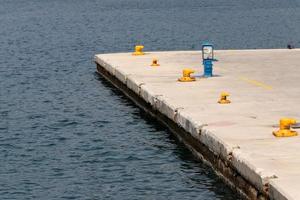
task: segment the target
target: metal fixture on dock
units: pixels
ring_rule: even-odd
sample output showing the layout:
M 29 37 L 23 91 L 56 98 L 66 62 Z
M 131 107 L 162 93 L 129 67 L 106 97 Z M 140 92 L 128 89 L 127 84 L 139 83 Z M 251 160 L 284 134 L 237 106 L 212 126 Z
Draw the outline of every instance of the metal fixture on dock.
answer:
M 190 69 L 183 69 L 183 75 L 182 77 L 178 79 L 178 81 L 183 82 L 190 82 L 195 81 L 195 77 L 191 77 L 191 74 L 195 72 L 194 70 Z
M 228 104 L 232 102 L 226 98 L 230 95 L 229 94 L 228 92 L 222 92 L 220 96 L 220 100 L 217 102 L 220 104 Z
M 136 45 L 135 47 L 135 51 L 132 55 L 136 56 L 145 55 L 144 51 L 143 53 L 144 46 L 142 45 Z
M 273 135 L 277 137 L 289 137 L 296 136 L 299 134 L 296 131 L 292 130 L 291 131 L 291 126 L 296 124 L 297 123 L 295 119 L 289 118 L 282 118 L 281 120 L 280 118 L 279 125 L 279 130 L 277 131 L 273 131 Z
M 153 59 L 152 62 L 151 66 L 160 66 L 159 62 L 158 64 L 158 59 Z
M 212 77 L 213 75 L 213 61 L 217 61 L 218 60 L 214 59 L 214 49 L 212 44 L 208 43 L 203 43 L 202 46 L 202 56 L 204 69 L 204 73 L 203 76 L 206 77 Z

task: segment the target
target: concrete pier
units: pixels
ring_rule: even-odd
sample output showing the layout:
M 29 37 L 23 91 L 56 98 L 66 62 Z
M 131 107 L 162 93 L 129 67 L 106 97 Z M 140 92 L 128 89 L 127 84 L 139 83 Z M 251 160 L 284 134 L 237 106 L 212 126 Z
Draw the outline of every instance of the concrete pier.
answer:
M 215 51 L 215 56 L 219 61 L 214 64 L 214 78 L 197 78 L 195 82 L 178 82 L 177 79 L 182 76 L 182 69 L 189 68 L 196 70 L 196 75 L 203 74 L 202 56 L 200 51 L 148 52 L 142 56 L 132 56 L 132 53 L 100 54 L 95 56 L 98 72 L 106 78 L 144 109 L 171 128 L 193 153 L 212 166 L 217 173 L 232 187 L 249 199 L 300 199 L 300 136 L 281 138 L 274 137 L 272 132 L 278 129 L 279 118 L 288 117 L 300 120 L 300 49 L 276 49 L 272 50 L 223 50 Z M 228 92 L 232 104 L 218 104 L 219 96 L 222 91 Z M 157 58 L 160 66 L 154 67 L 150 66 L 153 58 Z

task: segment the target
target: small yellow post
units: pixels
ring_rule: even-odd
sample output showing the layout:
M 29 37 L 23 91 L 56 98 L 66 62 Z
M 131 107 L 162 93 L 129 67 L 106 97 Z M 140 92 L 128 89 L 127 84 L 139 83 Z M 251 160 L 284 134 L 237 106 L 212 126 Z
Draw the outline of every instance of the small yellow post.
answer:
M 158 64 L 158 59 L 153 59 L 152 62 L 151 66 L 160 66 L 159 62 Z
M 229 96 L 229 93 L 225 92 L 222 92 L 220 96 L 220 100 L 217 102 L 220 104 L 228 104 L 232 102 L 226 98 Z
M 131 55 L 138 56 L 146 54 L 143 52 L 144 46 L 142 45 L 136 45 L 135 48 L 135 52 Z
M 183 82 L 190 82 L 195 81 L 195 77 L 191 77 L 191 74 L 195 72 L 194 70 L 190 69 L 183 69 L 183 75 L 182 77 L 178 79 L 178 81 Z
M 281 119 L 280 119 L 279 123 L 280 127 L 279 125 L 279 130 L 277 131 L 273 131 L 273 135 L 277 137 L 289 137 L 296 136 L 299 134 L 295 131 L 289 129 L 291 129 L 291 125 L 293 125 L 297 123 L 295 119 L 289 118 L 283 118 Z

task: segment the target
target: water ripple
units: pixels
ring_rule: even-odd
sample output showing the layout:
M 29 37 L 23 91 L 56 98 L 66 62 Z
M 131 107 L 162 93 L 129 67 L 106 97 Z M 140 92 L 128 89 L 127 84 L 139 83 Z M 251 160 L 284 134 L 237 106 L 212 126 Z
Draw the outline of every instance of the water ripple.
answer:
M 218 179 L 212 170 L 199 161 L 163 127 L 147 116 L 105 80 L 94 73 L 96 65 L 91 61 L 94 54 L 99 53 L 131 51 L 134 44 L 142 42 L 150 50 L 200 49 L 200 41 L 209 40 L 214 42 L 217 48 L 284 48 L 288 41 L 299 47 L 300 30 L 297 21 L 300 17 L 299 0 L 242 1 L 232 0 L 201 1 L 197 0 L 182 1 L 178 0 L 91 0 L 53 1 L 22 0 L 14 1 L 2 0 L 0 8 L 0 21 L 3 28 L 0 31 L 0 170 L 0 199 L 173 199 L 239 199 L 236 195 Z

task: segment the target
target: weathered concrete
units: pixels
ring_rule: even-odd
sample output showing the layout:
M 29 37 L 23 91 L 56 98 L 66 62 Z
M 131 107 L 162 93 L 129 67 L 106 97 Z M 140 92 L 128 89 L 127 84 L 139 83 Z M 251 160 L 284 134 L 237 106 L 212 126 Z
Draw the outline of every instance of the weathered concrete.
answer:
M 215 157 L 220 159 L 221 163 L 208 159 L 215 167 L 230 182 L 238 187 L 250 198 L 270 197 L 270 199 L 300 199 L 300 151 L 300 136 L 288 138 L 275 138 L 271 133 L 281 117 L 292 117 L 300 120 L 299 105 L 298 101 L 300 97 L 300 49 L 286 50 L 277 50 L 236 50 L 216 51 L 215 55 L 219 61 L 214 64 L 214 73 L 218 76 L 207 79 L 199 79 L 195 82 L 189 82 L 185 83 L 177 82 L 177 78 L 181 76 L 183 68 L 192 68 L 197 70 L 197 74 L 202 74 L 201 52 L 193 51 L 169 52 L 150 52 L 143 56 L 131 56 L 131 53 L 108 54 L 95 55 L 95 60 L 109 75 L 115 78 L 151 106 L 152 110 L 157 110 L 188 133 L 213 153 Z M 223 105 L 216 103 L 222 90 L 230 93 L 231 104 Z M 153 58 L 159 58 L 160 67 L 149 67 Z M 226 170 L 221 169 L 230 168 L 230 175 L 226 176 Z M 246 192 L 245 184 L 250 186 Z

